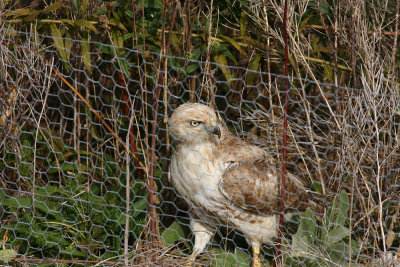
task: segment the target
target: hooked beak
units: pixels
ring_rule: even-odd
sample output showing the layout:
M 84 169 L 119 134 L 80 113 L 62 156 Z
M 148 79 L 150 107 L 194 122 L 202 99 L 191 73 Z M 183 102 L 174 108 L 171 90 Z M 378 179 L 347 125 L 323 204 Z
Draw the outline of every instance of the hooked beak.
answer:
M 221 137 L 221 132 L 220 128 L 216 123 L 216 126 L 215 124 L 211 130 L 211 133 L 215 135 L 218 135 L 219 140 Z

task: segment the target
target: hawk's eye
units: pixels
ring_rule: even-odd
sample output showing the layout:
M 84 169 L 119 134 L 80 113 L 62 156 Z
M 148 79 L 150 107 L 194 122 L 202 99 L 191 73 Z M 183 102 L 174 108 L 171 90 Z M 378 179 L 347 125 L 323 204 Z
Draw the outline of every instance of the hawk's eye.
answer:
M 199 121 L 191 120 L 190 123 L 191 126 L 195 127 L 199 125 L 201 123 Z

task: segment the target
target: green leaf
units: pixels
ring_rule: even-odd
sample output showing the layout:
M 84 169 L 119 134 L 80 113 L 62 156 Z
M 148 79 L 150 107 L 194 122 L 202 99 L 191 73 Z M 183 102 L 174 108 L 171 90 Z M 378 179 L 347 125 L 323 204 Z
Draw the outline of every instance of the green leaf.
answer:
M 328 215 L 325 219 L 326 226 L 329 230 L 331 227 L 335 228 L 340 225 L 344 226 L 348 218 L 348 211 L 350 206 L 349 199 L 347 193 L 343 190 L 342 190 L 339 195 L 337 195 L 332 203 L 332 205 L 328 210 Z
M 123 37 L 123 41 L 125 41 L 133 37 L 133 33 L 126 33 L 128 34 L 124 34 Z
M 252 260 L 248 253 L 240 249 L 236 248 L 235 249 L 235 255 L 237 260 L 238 266 L 249 266 Z
M 296 36 L 304 31 L 304 29 L 306 29 L 308 21 L 314 16 L 312 15 L 310 15 L 304 19 L 300 24 L 300 25 L 296 34 Z
M 247 253 L 237 248 L 236 248 L 234 253 L 224 251 L 220 249 L 218 249 L 214 251 L 216 256 L 215 257 L 212 261 L 210 265 L 210 266 L 215 267 L 225 267 L 236 266 L 234 267 L 241 266 L 249 266 L 251 262 L 251 259 Z
M 247 28 L 248 22 L 248 17 L 246 12 L 244 11 L 241 12 L 240 23 L 240 36 L 244 36 Z
M 16 208 L 22 208 L 20 207 L 27 208 L 31 208 L 32 206 L 32 200 L 28 198 L 9 197 L 7 199 L 6 197 L 2 203 L 3 207 L 4 206 Z
M 315 37 L 312 41 L 312 49 L 313 47 L 312 52 L 313 53 L 318 53 L 319 49 L 319 37 Z
M 290 254 L 294 257 L 306 256 L 306 252 L 308 251 L 309 247 L 313 246 L 316 239 L 316 234 L 317 226 L 316 228 L 317 223 L 314 215 L 311 209 L 307 207 L 307 209 L 301 216 L 300 223 L 296 233 L 292 237 L 292 244 L 293 252 Z
M 89 74 L 91 73 L 91 59 L 90 48 L 89 37 L 88 33 L 85 34 L 85 37 L 82 37 L 81 47 L 82 57 L 83 62 Z
M 300 234 L 296 234 L 292 236 L 291 253 L 289 254 L 293 257 L 306 257 L 308 254 L 309 246 L 313 245 L 308 243 L 306 236 Z
M 225 77 L 229 84 L 231 84 L 231 75 L 227 66 L 228 65 L 227 61 L 226 56 L 222 54 L 217 54 L 219 55 L 215 55 L 214 57 L 215 63 L 216 61 L 219 65 L 218 67 L 221 69 Z
M 121 67 L 122 71 L 123 71 L 125 76 L 130 77 L 129 68 L 129 62 L 124 58 L 119 58 L 119 63 Z
M 31 12 L 30 8 L 24 8 L 22 9 L 18 9 L 14 11 L 11 11 L 11 10 L 4 13 L 3 14 L 4 17 L 6 17 L 10 16 L 15 15 L 15 17 L 24 16 L 26 16 L 30 14 Z
M 179 48 L 180 46 L 180 42 L 178 37 L 177 34 L 172 32 L 170 36 L 171 36 L 171 44 L 175 47 Z M 170 55 L 172 55 L 171 53 Z
M 97 16 L 107 14 L 107 9 L 103 6 L 101 7 L 100 7 L 98 11 L 93 14 L 95 16 Z
M 17 208 L 31 208 L 33 207 L 32 203 L 32 199 L 28 198 L 8 197 L 3 200 L 2 203 L 3 206 Z M 49 209 L 47 205 L 40 201 L 35 200 L 35 207 L 36 209 L 41 211 L 46 214 L 50 214 L 56 218 L 56 220 L 62 221 L 63 218 L 62 218 L 58 212 L 53 211 Z
M 248 56 L 246 52 L 241 48 L 240 44 L 233 39 L 227 36 L 219 36 L 222 38 L 226 40 L 231 43 L 231 45 L 235 47 L 240 53 L 242 55 L 246 57 L 247 59 L 248 57 Z
M 5 190 L 1 188 L 0 191 L 0 203 L 2 203 L 6 197 L 6 195 L 4 191 Z
M 63 162 L 60 167 L 61 167 L 61 170 L 65 173 L 69 172 L 76 173 L 78 170 L 78 165 L 75 163 Z M 53 171 L 56 172 L 58 172 L 58 170 Z M 49 173 L 51 173 L 50 170 Z
M 137 6 L 139 9 L 144 7 L 145 8 L 150 8 L 161 9 L 163 1 L 161 0 L 139 0 Z
M 38 10 L 35 10 L 31 11 L 29 15 L 26 17 L 24 17 L 22 21 L 24 22 L 28 22 L 31 21 L 36 20 L 38 16 L 38 15 L 42 12 Z
M 328 4 L 324 1 L 319 1 L 321 13 L 325 16 L 330 14 L 331 13 L 329 4 Z
M 335 216 L 335 211 L 337 211 L 338 201 L 338 199 L 339 195 L 336 195 L 333 200 L 331 204 L 328 208 L 327 213 L 324 219 L 324 224 L 327 229 L 328 229 L 332 226 L 330 225 L 333 224 Z
M 237 64 L 237 61 L 229 49 L 225 48 L 221 49 L 222 54 L 224 54 L 226 56 L 236 64 Z
M 164 241 L 166 245 L 171 245 L 183 238 L 185 238 L 185 234 L 183 229 L 180 224 L 176 221 L 175 221 L 166 229 L 165 229 L 161 235 L 162 240 Z
M 109 24 L 117 27 L 125 31 L 125 32 L 129 32 L 128 31 L 125 26 L 121 22 L 116 20 L 117 19 L 110 19 L 109 22 Z
M 352 239 L 350 242 L 351 244 L 350 250 L 351 248 L 351 256 L 353 257 L 357 255 L 358 253 L 358 245 L 356 241 Z
M 62 7 L 63 7 L 63 5 L 61 1 L 60 2 L 56 2 L 51 4 L 42 11 L 45 14 L 49 13 L 53 11 L 55 11 Z
M 76 10 L 79 10 L 79 4 L 80 6 L 79 0 L 73 0 L 74 6 Z
M 333 230 L 329 232 L 329 244 L 330 246 L 337 243 L 343 239 L 344 238 L 350 236 L 350 231 L 348 228 L 341 225 L 336 226 Z
M 133 216 L 134 218 L 136 217 L 144 211 L 147 206 L 147 199 L 145 198 L 140 198 L 139 200 L 134 203 L 134 212 Z
M 128 17 L 133 19 L 135 15 L 134 14 L 132 10 L 128 9 L 125 10 L 125 15 L 129 16 Z
M 61 21 L 70 25 L 73 26 L 75 25 L 74 21 L 69 19 L 61 19 Z
M 96 33 L 97 33 L 97 29 L 94 26 L 93 22 L 86 20 L 79 19 L 81 20 L 77 20 L 74 22 L 76 26 L 84 27 L 93 31 Z
M 334 262 L 340 265 L 343 265 L 347 260 L 348 256 L 348 252 L 349 246 L 345 242 L 341 242 L 328 247 L 328 253 L 332 262 Z
M 0 262 L 8 263 L 10 261 L 14 259 L 17 256 L 18 252 L 12 249 L 3 249 L 1 250 L 0 251 Z
M 62 60 L 64 60 L 64 66 L 68 69 L 69 69 L 69 65 L 65 63 L 68 62 L 67 54 L 62 37 L 61 33 L 57 26 L 55 24 L 51 24 L 50 26 L 52 37 L 54 37 L 54 43 L 57 50 Z
M 88 0 L 82 0 L 81 7 L 82 15 L 85 15 L 86 13 L 88 2 Z
M 87 257 L 88 256 L 84 253 L 76 249 L 68 248 L 64 249 L 63 250 L 62 248 L 61 253 L 66 254 L 69 256 L 83 257 Z
M 72 46 L 73 44 L 71 36 L 68 31 L 66 34 L 66 37 L 64 41 L 66 51 L 66 55 L 69 62 Z
M 236 260 L 233 253 L 221 253 L 217 255 L 216 255 L 215 259 L 211 262 L 211 267 L 223 267 L 221 266 L 227 267 L 236 266 Z
M 349 198 L 347 194 L 343 189 L 340 193 L 340 196 L 338 208 L 338 216 L 337 214 L 335 223 L 338 225 L 344 225 L 346 222 L 348 218 L 348 212 L 350 207 L 350 203 Z
M 65 193 L 65 191 L 57 186 L 51 185 L 52 184 L 48 184 L 43 188 L 41 188 L 36 191 L 37 196 L 38 195 L 47 196 L 55 195 L 57 193 Z M 73 196 L 69 195 L 67 196 L 71 197 Z
M 252 71 L 249 71 L 247 72 L 246 79 L 246 84 L 250 85 L 254 85 L 256 81 L 255 81 L 257 73 L 256 72 L 252 72 L 258 70 L 259 64 L 261 57 L 261 55 L 257 55 L 250 63 L 248 67 L 249 70 L 254 70 Z
M 112 36 L 113 46 L 116 48 L 122 48 L 124 46 L 122 37 L 117 30 L 113 30 L 112 32 Z
M 195 64 L 192 64 L 188 66 L 184 69 L 184 73 L 186 74 L 190 74 L 199 68 L 199 66 L 196 62 Z
M 130 216 L 135 219 L 136 218 L 140 215 L 144 213 L 143 212 L 146 208 L 148 203 L 146 198 L 140 198 L 139 200 L 135 202 L 133 206 L 133 210 L 131 210 L 131 214 Z M 126 221 L 126 213 L 123 213 L 120 217 L 119 222 L 121 225 L 125 225 Z
M 324 73 L 327 81 L 331 83 L 334 83 L 333 73 L 332 68 L 325 62 L 323 63 L 324 69 Z
M 304 213 L 301 218 L 300 224 L 297 233 L 298 233 L 305 236 L 310 244 L 313 244 L 316 238 L 316 229 L 317 223 L 314 215 L 311 209 L 307 207 L 307 209 Z

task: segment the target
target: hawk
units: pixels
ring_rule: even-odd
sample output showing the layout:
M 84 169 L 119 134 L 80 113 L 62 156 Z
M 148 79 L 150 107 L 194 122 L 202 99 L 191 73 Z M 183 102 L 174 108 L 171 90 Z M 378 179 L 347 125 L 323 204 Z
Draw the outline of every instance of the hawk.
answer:
M 196 257 L 204 250 L 214 234 L 218 225 L 229 225 L 243 233 L 253 252 L 253 266 L 261 266 L 260 257 L 260 248 L 263 243 L 271 243 L 272 239 L 277 236 L 279 224 L 280 190 L 280 174 L 276 161 L 261 148 L 250 144 L 236 137 L 224 126 L 220 123 L 214 110 L 205 105 L 197 103 L 185 103 L 176 108 L 168 120 L 170 133 L 176 141 L 176 146 L 170 164 L 169 179 L 179 195 L 183 196 L 190 208 L 190 226 L 195 238 L 193 252 L 190 258 L 194 261 Z M 285 206 L 295 210 L 304 210 L 308 205 L 309 199 L 302 183 L 294 175 L 287 173 Z

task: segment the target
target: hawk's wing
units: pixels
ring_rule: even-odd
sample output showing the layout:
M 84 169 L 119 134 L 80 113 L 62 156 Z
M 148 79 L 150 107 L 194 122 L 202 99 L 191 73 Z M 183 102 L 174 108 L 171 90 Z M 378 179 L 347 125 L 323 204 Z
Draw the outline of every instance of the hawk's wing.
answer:
M 228 165 L 219 183 L 219 187 L 224 196 L 228 199 L 235 205 L 252 212 L 261 214 L 270 215 L 275 212 L 279 211 L 280 201 L 280 188 L 281 174 L 277 170 L 277 165 L 272 158 L 268 157 L 262 149 L 248 144 L 241 140 L 228 138 L 221 141 L 218 146 L 219 151 L 226 161 Z M 285 205 L 286 209 L 296 209 L 303 210 L 307 207 L 308 197 L 303 184 L 293 174 L 287 173 L 285 188 L 286 192 L 285 199 Z
M 222 177 L 219 184 L 219 188 L 226 198 L 230 200 L 232 204 L 236 205 L 242 208 L 256 213 L 271 214 L 279 208 L 279 186 L 275 179 L 271 175 L 272 173 L 265 169 L 266 165 L 261 159 L 253 162 L 237 162 L 233 163 L 227 168 Z

